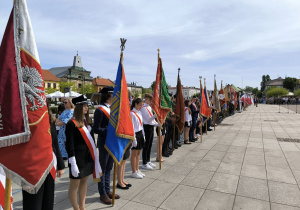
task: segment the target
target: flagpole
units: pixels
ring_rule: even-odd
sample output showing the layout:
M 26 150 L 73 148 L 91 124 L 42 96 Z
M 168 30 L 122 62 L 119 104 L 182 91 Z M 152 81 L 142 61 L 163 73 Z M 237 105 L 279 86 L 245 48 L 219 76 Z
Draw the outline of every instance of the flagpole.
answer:
M 201 92 L 202 94 L 201 84 L 202 76 L 199 76 L 200 84 L 200 94 L 201 98 L 200 105 L 200 110 L 199 110 L 201 114 L 202 100 L 202 96 Z M 202 133 L 203 123 L 203 118 L 201 115 L 201 121 L 200 126 L 201 124 L 200 128 L 201 134 L 201 142 L 202 144 L 202 139 L 203 131 Z
M 158 140 L 159 148 L 159 168 L 161 171 L 161 127 L 158 127 L 159 139 L 158 138 L 159 142 Z M 159 61 L 160 55 L 160 49 L 159 48 L 157 49 L 158 53 L 158 62 L 161 62 Z
M 214 112 L 214 120 L 213 118 L 214 122 L 214 132 L 215 130 L 215 124 L 217 112 L 216 110 L 216 106 L 217 98 L 216 97 L 217 95 L 215 91 L 218 91 L 215 89 L 216 85 L 215 86 L 216 82 L 216 74 L 214 74 L 214 98 L 215 98 L 214 105 L 214 109 L 215 107 Z

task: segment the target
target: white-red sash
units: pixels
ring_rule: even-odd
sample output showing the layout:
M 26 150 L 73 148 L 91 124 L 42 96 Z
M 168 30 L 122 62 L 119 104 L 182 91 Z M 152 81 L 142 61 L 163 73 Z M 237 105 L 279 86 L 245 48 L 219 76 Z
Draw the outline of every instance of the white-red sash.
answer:
M 136 112 L 132 110 L 131 112 L 133 112 L 138 119 L 140 123 L 141 126 L 143 127 L 143 126 L 142 122 L 140 118 Z
M 142 106 L 145 107 L 148 112 L 151 118 L 153 116 L 151 112 L 150 112 L 146 106 Z
M 197 108 L 195 104 L 193 102 L 192 104 L 194 107 L 197 112 Z
M 100 106 L 100 107 L 97 108 L 99 109 L 105 114 L 108 119 L 110 118 L 110 113 L 107 112 L 104 108 Z
M 71 119 L 75 125 L 79 130 L 90 151 L 92 157 L 94 161 L 94 165 L 93 176 L 94 182 L 100 182 L 100 178 L 102 175 L 102 170 L 100 164 L 99 159 L 96 148 L 95 143 L 90 133 L 86 127 L 84 126 L 81 128 L 78 127 L 75 119 Z
M 54 163 L 53 167 L 50 172 L 54 180 L 55 180 L 56 176 L 57 163 L 57 159 L 55 154 L 53 151 L 53 159 Z

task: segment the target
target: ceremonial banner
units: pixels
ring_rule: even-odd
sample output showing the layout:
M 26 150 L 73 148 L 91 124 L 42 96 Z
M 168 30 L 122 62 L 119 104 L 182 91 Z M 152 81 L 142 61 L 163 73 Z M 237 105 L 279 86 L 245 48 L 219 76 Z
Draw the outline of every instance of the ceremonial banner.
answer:
M 43 78 L 34 36 L 25 0 L 15 0 L 14 8 L 9 19 L 5 33 L 2 42 L 0 52 L 0 93 L 2 124 L 0 136 L 9 140 L 1 144 L 7 147 L 0 148 L 0 163 L 9 178 L 14 182 L 30 193 L 36 193 L 49 173 L 53 166 L 52 141 L 50 132 L 49 119 L 46 102 Z M 30 140 L 25 142 L 26 136 L 30 133 L 25 131 L 28 125 L 31 132 Z M 24 136 L 15 138 L 14 134 L 22 134 Z M 24 142 L 26 143 L 13 145 L 12 144 Z M 23 119 L 20 121 L 16 120 Z
M 201 106 L 200 113 L 201 115 L 203 120 L 202 121 L 204 124 L 207 121 L 211 114 L 211 110 L 209 109 L 207 100 L 205 94 L 206 96 L 205 91 L 202 87 L 202 84 L 201 86 L 201 103 L 200 101 Z
M 236 91 L 234 91 L 233 95 L 234 105 L 236 109 L 237 107 L 237 98 Z
M 178 72 L 177 88 L 176 86 L 177 90 L 177 91 L 175 111 L 176 121 L 176 125 L 180 133 L 182 133 L 184 127 L 185 121 L 185 109 L 184 100 L 182 92 L 182 87 L 180 77 Z
M 164 122 L 168 113 L 169 112 L 170 112 L 172 107 L 171 100 L 169 96 L 168 85 L 165 79 L 164 72 L 162 67 L 162 63 L 161 58 L 158 58 L 158 64 L 154 92 L 152 102 L 152 108 L 156 115 L 157 121 L 162 125 Z
M 123 64 L 123 52 L 121 55 L 113 94 L 113 102 L 112 102 L 110 115 L 105 146 L 106 149 L 112 157 L 119 165 L 123 159 L 123 156 L 126 150 L 130 145 L 134 139 L 134 131 L 131 117 L 130 112 L 130 107 L 129 103 L 127 86 Z
M 216 79 L 214 79 L 214 94 L 213 96 L 214 100 L 213 98 L 214 107 L 217 111 L 218 112 L 222 111 L 221 110 L 219 97 L 216 81 Z
M 6 180 L 6 176 L 4 171 L 2 167 L 0 165 L 0 210 L 3 210 L 5 205 L 5 194 Z M 11 195 L 11 204 L 10 209 L 12 210 L 13 208 L 12 209 L 13 198 L 11 193 Z M 11 192 L 12 193 L 12 189 Z
M 226 87 L 225 85 L 224 92 L 225 100 L 228 101 L 229 99 L 229 85 L 227 85 Z

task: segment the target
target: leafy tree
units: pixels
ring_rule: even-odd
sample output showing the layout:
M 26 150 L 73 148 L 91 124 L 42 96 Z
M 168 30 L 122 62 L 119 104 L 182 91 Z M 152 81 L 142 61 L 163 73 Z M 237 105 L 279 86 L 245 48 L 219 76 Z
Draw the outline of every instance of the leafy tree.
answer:
M 56 92 L 58 90 L 55 88 L 45 88 L 46 93 L 49 94 Z
M 259 91 L 257 87 L 253 89 L 252 92 L 253 94 L 257 96 L 257 92 Z
M 62 82 L 61 80 L 60 85 L 60 90 L 63 94 L 64 92 L 64 88 L 68 88 L 72 87 L 72 91 L 75 91 L 76 93 L 77 89 L 77 88 L 74 82 Z
M 254 88 L 249 86 L 246 86 L 244 89 L 244 91 L 248 92 L 252 92 Z
M 271 80 L 270 76 L 268 75 L 263 75 L 262 78 L 261 87 L 261 91 L 264 92 L 265 90 L 265 84 L 266 82 Z
M 294 91 L 294 96 L 300 96 L 300 89 L 298 89 Z
M 133 90 L 132 93 L 135 98 L 138 98 L 139 97 L 141 93 L 137 90 Z
M 152 82 L 150 87 L 153 92 L 154 90 L 156 81 L 154 81 Z
M 256 94 L 256 95 L 258 98 L 262 98 L 262 93 L 259 89 Z
M 96 92 L 93 84 L 84 84 L 84 85 L 83 89 L 84 93 L 82 93 L 82 88 L 79 88 L 77 89 L 79 93 L 84 94 L 91 94 Z M 72 89 L 73 91 L 73 88 Z
M 267 97 L 274 97 L 283 96 L 288 94 L 288 90 L 284 88 L 283 88 L 271 87 L 273 88 L 268 88 L 266 92 Z
M 283 87 L 291 91 L 294 91 L 294 89 L 297 85 L 298 81 L 297 78 L 287 77 L 284 79 L 283 86 Z

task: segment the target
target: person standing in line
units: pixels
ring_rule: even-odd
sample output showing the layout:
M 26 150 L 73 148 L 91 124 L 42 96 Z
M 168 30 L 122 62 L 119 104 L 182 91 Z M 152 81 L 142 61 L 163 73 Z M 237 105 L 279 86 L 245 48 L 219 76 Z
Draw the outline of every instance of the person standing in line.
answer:
M 91 151 L 88 145 L 90 145 L 95 148 L 94 135 L 92 127 L 92 121 L 90 120 L 88 110 L 89 110 L 88 105 L 87 99 L 85 95 L 80 96 L 72 99 L 72 103 L 75 104 L 74 114 L 72 119 L 67 123 L 66 128 L 66 148 L 69 158 L 69 175 L 70 181 L 68 193 L 69 199 L 71 203 L 74 210 L 85 210 L 85 202 L 87 190 L 87 184 L 89 175 L 93 174 L 94 169 L 96 166 L 93 159 L 92 155 L 95 155 L 93 151 Z M 98 155 L 94 156 L 95 160 L 98 160 Z M 79 206 L 77 199 L 77 193 L 79 198 Z
M 189 140 L 190 142 L 194 142 L 198 139 L 197 138 L 196 139 L 194 135 L 194 131 L 196 128 L 197 124 L 197 120 L 199 112 L 199 110 L 197 110 L 197 108 L 195 104 L 196 100 L 196 96 L 193 96 L 192 101 L 189 107 L 191 111 L 192 118 L 192 122 L 189 132 Z
M 65 147 L 66 141 L 65 129 L 66 127 L 67 122 L 72 118 L 74 111 L 74 105 L 69 97 L 64 100 L 64 105 L 65 109 L 62 113 L 58 119 L 56 119 L 56 126 L 61 126 L 58 135 L 58 140 L 59 146 L 63 159 L 67 160 L 68 159 L 68 155 Z
M 152 99 L 152 95 L 151 95 L 147 93 L 145 95 L 145 101 L 144 105 L 141 109 L 141 113 L 144 121 L 144 126 L 143 124 L 144 129 L 146 142 L 145 141 L 145 146 L 142 153 L 143 161 L 142 169 L 151 170 L 156 167 L 156 165 L 150 162 L 150 157 L 153 140 L 154 132 L 154 126 L 159 126 L 159 124 L 155 121 L 156 115 L 154 114 L 153 116 L 151 107 Z
M 103 174 L 101 178 L 101 182 L 98 183 L 98 190 L 100 195 L 100 199 L 104 204 L 111 205 L 113 201 L 111 200 L 113 195 L 110 189 L 110 177 L 111 171 L 113 167 L 114 161 L 113 159 L 104 147 L 105 145 L 110 114 L 110 107 L 112 103 L 113 95 L 113 87 L 105 87 L 100 91 L 101 97 L 100 104 L 99 108 L 95 110 L 94 115 L 94 131 L 98 136 L 97 146 L 99 150 L 99 159 Z M 115 193 L 115 199 L 119 199 L 121 197 Z
M 55 119 L 56 118 L 57 120 L 65 109 L 64 105 L 62 104 L 64 103 L 60 104 L 59 105 L 57 111 Z M 58 133 L 60 129 L 61 126 L 56 126 L 56 131 L 58 136 Z
M 132 144 L 133 145 L 132 150 L 131 159 L 132 175 L 130 175 L 134 178 L 141 179 L 145 176 L 139 169 L 139 163 L 141 150 L 143 149 L 145 142 L 145 135 L 143 125 L 143 119 L 142 115 L 140 111 L 143 106 L 143 102 L 140 98 L 136 98 L 138 99 L 133 100 L 131 107 L 131 116 L 134 130 L 135 134 L 135 139 Z
M 189 107 L 191 103 L 189 100 L 185 100 L 184 102 L 185 106 L 185 117 L 184 134 L 184 144 L 190 144 L 192 143 L 188 140 L 189 138 L 189 132 L 191 124 L 192 119 L 191 112 L 190 108 Z
M 23 200 L 23 210 L 53 210 L 54 204 L 54 200 L 55 182 L 53 177 L 54 175 L 50 173 L 49 173 L 41 187 L 38 191 L 37 194 L 31 194 L 24 190 L 22 190 Z M 55 118 L 53 117 L 51 109 L 50 109 L 48 105 L 48 113 L 49 117 L 50 129 L 52 139 L 52 143 L 53 153 L 55 154 L 56 158 L 57 165 L 56 166 L 56 176 L 60 178 L 64 172 L 65 165 L 59 148 L 58 143 L 55 125 Z

